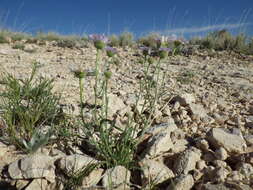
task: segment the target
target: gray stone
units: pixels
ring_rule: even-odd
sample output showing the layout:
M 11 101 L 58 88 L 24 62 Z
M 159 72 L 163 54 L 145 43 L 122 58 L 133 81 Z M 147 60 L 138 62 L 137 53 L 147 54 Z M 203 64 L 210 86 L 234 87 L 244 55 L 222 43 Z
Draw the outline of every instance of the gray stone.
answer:
M 249 112 L 252 116 L 253 114 L 253 106 L 250 106 L 249 108 Z
M 194 184 L 194 180 L 192 176 L 193 175 L 187 174 L 189 175 L 181 175 L 172 180 L 171 184 L 170 185 L 167 189 L 168 190 L 174 189 L 177 190 L 191 190 L 191 188 L 192 188 Z
M 214 128 L 210 130 L 207 135 L 207 139 L 211 145 L 212 144 L 217 149 L 221 147 L 225 148 L 229 153 L 240 153 L 244 152 L 245 146 L 246 148 L 246 143 L 242 136 L 240 135 L 233 134 L 228 131 L 225 130 L 227 129 L 219 128 Z
M 228 156 L 227 151 L 222 147 L 219 148 L 215 150 L 215 155 L 217 159 L 222 160 L 226 160 Z
M 44 179 L 35 179 L 24 189 L 27 190 L 47 190 L 47 181 Z
M 245 141 L 246 140 L 247 145 L 251 146 L 252 144 L 253 146 L 253 135 L 246 135 L 247 136 L 244 136 Z
M 159 124 L 160 125 L 155 125 L 149 128 L 145 131 L 145 134 L 150 134 L 154 136 L 155 135 L 162 132 L 170 133 L 176 130 L 177 128 L 177 127 L 173 119 L 172 118 L 168 121 L 170 122 Z
M 107 188 L 110 188 L 115 187 L 112 189 L 118 188 L 116 189 L 120 189 L 119 186 L 122 187 L 126 186 L 127 188 L 130 182 L 130 171 L 125 168 L 126 167 L 120 166 L 116 166 L 116 167 L 108 169 L 105 173 L 103 178 L 102 181 L 103 186 Z
M 253 116 L 248 116 L 246 119 L 245 127 L 246 126 L 248 128 L 249 128 L 253 129 Z
M 143 172 L 142 175 L 142 179 L 144 183 L 148 183 L 151 181 L 155 183 L 155 184 L 159 184 L 165 181 L 174 177 L 174 175 L 173 171 L 169 169 L 166 165 L 161 162 L 160 162 L 153 160 L 147 159 L 143 159 L 140 164 Z
M 104 170 L 99 168 L 100 169 L 95 169 L 89 173 L 89 175 L 85 177 L 84 178 L 82 182 L 82 188 L 87 188 L 93 186 L 94 186 L 99 182 L 102 177 L 102 174 Z
M 74 154 L 73 155 L 67 156 L 60 159 L 58 163 L 59 168 L 63 170 L 66 175 L 71 175 L 71 174 L 76 172 L 85 167 L 91 165 L 89 164 L 94 164 L 98 163 L 98 161 L 91 157 L 86 155 Z
M 222 183 L 218 184 L 214 184 L 209 183 L 205 184 L 202 186 L 203 190 L 231 190 L 231 189 L 227 187 Z
M 206 111 L 202 105 L 198 104 L 189 104 L 189 106 L 192 116 L 192 118 L 197 119 L 201 119 L 207 117 L 207 115 Z
M 108 117 L 112 117 L 116 112 L 121 111 L 126 107 L 126 106 L 123 101 L 124 100 L 120 99 L 117 95 L 112 94 L 108 94 Z
M 8 172 L 11 178 L 14 179 L 27 179 L 42 178 L 46 178 L 49 182 L 54 182 L 55 178 L 55 174 L 54 159 L 49 156 L 48 156 L 41 154 L 34 154 L 32 155 L 31 155 L 16 161 L 10 164 L 8 168 Z
M 157 134 L 154 136 L 153 136 L 148 140 L 147 145 L 148 148 L 145 151 L 147 157 L 155 157 L 165 152 L 170 150 L 173 146 L 173 144 L 170 137 L 170 133 L 166 132 L 162 132 L 158 134 Z
M 251 164 L 247 163 L 243 163 L 239 164 L 236 168 L 236 170 L 237 170 L 243 175 L 248 178 L 251 178 L 249 177 L 253 176 L 253 166 Z
M 182 174 L 188 174 L 188 172 L 195 169 L 196 165 L 196 164 L 200 159 L 201 153 L 199 149 L 192 147 L 188 149 L 180 154 L 174 164 L 174 168 L 173 170 L 177 175 Z
M 171 101 L 174 102 L 179 102 L 181 106 L 185 106 L 195 102 L 195 98 L 193 94 L 190 94 L 187 93 L 173 97 Z

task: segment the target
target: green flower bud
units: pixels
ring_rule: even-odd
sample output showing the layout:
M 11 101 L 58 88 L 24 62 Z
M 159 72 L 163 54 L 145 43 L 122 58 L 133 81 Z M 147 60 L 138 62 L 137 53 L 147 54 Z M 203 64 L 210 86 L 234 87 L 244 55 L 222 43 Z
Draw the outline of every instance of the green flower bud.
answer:
M 76 71 L 74 71 L 75 78 L 76 77 L 80 79 L 84 78 L 85 76 L 85 72 L 78 70 Z
M 149 57 L 148 59 L 148 63 L 151 64 L 153 64 L 155 60 L 154 59 L 153 57 Z
M 96 41 L 95 40 L 94 45 L 96 48 L 101 50 L 104 49 L 105 45 L 106 44 L 102 41 Z
M 104 74 L 106 78 L 106 79 L 110 79 L 112 75 L 112 72 L 108 71 L 105 71 Z

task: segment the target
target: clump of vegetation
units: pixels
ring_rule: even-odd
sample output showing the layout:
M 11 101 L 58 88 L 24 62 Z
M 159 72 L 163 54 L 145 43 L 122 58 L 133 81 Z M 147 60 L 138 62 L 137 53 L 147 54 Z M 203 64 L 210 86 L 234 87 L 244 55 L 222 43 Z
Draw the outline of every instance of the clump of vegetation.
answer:
M 109 42 L 110 40 L 109 45 L 112 47 L 116 47 L 120 46 L 119 36 L 118 38 L 118 36 L 114 34 L 115 35 L 111 35 L 109 38 Z
M 59 96 L 54 95 L 52 92 L 53 84 L 53 80 L 43 79 L 35 79 L 35 75 L 38 65 L 35 63 L 33 66 L 32 72 L 30 77 L 26 79 L 18 79 L 8 73 L 1 81 L 1 84 L 5 87 L 4 91 L 0 93 L 0 107 L 3 112 L 3 118 L 6 122 L 8 127 L 6 128 L 7 140 L 18 147 L 26 151 L 35 151 L 39 147 L 41 147 L 37 145 L 44 145 L 48 139 L 48 134 L 38 134 L 38 129 L 46 125 L 53 125 L 56 120 L 56 116 L 60 113 L 59 105 L 58 107 Z
M 182 84 L 189 84 L 193 82 L 196 75 L 197 74 L 193 71 L 189 70 L 188 71 L 184 71 L 180 72 L 176 79 L 176 80 Z
M 49 33 L 38 32 L 35 37 L 36 39 L 44 41 L 58 41 L 62 39 L 64 37 L 59 34 L 55 32 L 47 32 Z
M 13 49 L 17 49 L 24 50 L 25 46 L 23 43 L 17 43 L 12 46 Z
M 127 46 L 131 47 L 134 43 L 134 37 L 132 33 L 128 32 L 124 32 L 120 34 L 118 38 L 119 38 L 119 44 L 121 47 L 125 47 Z
M 146 36 L 139 38 L 137 41 L 138 44 L 141 45 L 155 49 L 159 48 L 161 45 L 160 43 L 160 46 L 157 42 L 158 39 L 161 39 L 161 36 L 157 33 L 151 33 Z
M 238 52 L 238 53 L 251 54 L 252 51 L 251 46 L 251 41 L 247 39 L 247 37 L 243 34 L 242 33 L 235 36 L 234 36 L 229 32 L 225 29 L 217 31 L 216 31 L 209 33 L 206 37 L 202 38 L 194 38 L 190 40 L 190 43 L 199 45 L 201 49 L 213 49 L 218 51 L 222 51 L 224 50 Z

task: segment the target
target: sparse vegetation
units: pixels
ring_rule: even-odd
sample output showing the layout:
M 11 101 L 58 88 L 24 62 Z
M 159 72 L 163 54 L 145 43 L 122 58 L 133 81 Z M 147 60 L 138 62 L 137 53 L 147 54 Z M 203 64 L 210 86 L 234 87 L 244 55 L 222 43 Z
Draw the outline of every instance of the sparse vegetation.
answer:
M 53 80 L 41 79 L 35 79 L 35 75 L 38 65 L 35 63 L 33 66 L 32 72 L 30 77 L 26 79 L 16 79 L 13 75 L 8 74 L 1 80 L 1 84 L 5 87 L 5 91 L 1 92 L 0 97 L 0 107 L 3 112 L 3 117 L 9 127 L 6 130 L 7 136 L 7 140 L 9 141 L 18 147 L 26 151 L 34 151 L 38 149 L 39 145 L 44 145 L 48 139 L 49 134 L 41 135 L 37 130 L 42 127 L 46 125 L 52 126 L 56 120 L 56 116 L 59 114 L 59 110 L 58 105 L 59 98 L 51 92 L 53 85 L 52 86 Z
M 15 49 L 17 49 L 24 50 L 25 46 L 23 43 L 18 43 L 14 44 L 12 48 Z
M 118 38 L 119 38 L 119 45 L 123 47 L 127 46 L 131 47 L 133 45 L 134 41 L 134 37 L 132 33 L 128 32 L 124 32 L 120 34 Z
M 118 36 L 112 35 L 109 39 L 103 35 L 91 35 L 89 39 L 76 36 L 63 36 L 51 33 L 38 33 L 34 38 L 27 38 L 24 42 L 25 35 L 19 34 L 11 34 L 11 48 L 24 50 L 26 43 L 50 42 L 55 41 L 51 47 L 59 46 L 55 49 L 66 50 L 61 48 L 69 48 L 84 47 L 88 41 L 92 43 L 96 49 L 96 57 L 92 57 L 95 61 L 91 70 L 85 70 L 81 67 L 72 71 L 79 82 L 79 105 L 80 113 L 74 116 L 63 113 L 60 107 L 60 96 L 53 93 L 53 80 L 42 78 L 36 76 L 39 65 L 34 63 L 30 77 L 23 79 L 18 78 L 8 73 L 1 78 L 0 83 L 4 90 L 0 91 L 0 116 L 6 124 L 3 135 L 0 122 L 0 133 L 5 141 L 28 153 L 35 153 L 42 147 L 49 144 L 52 137 L 58 141 L 53 143 L 61 150 L 71 147 L 65 155 L 75 152 L 74 148 L 78 147 L 78 151 L 97 160 L 99 164 L 89 164 L 77 171 L 60 176 L 65 189 L 75 190 L 81 186 L 84 178 L 97 168 L 101 168 L 105 171 L 117 166 L 121 166 L 132 172 L 138 170 L 137 175 L 141 178 L 143 168 L 139 162 L 146 159 L 142 145 L 147 142 L 151 144 L 151 138 L 158 134 L 152 132 L 146 133 L 146 131 L 156 124 L 162 124 L 156 120 L 159 116 L 177 120 L 175 127 L 173 122 L 168 124 L 178 130 L 170 136 L 173 146 L 172 138 L 180 138 L 183 147 L 190 144 L 180 136 L 186 134 L 177 125 L 181 125 L 181 120 L 194 123 L 196 118 L 200 124 L 202 115 L 195 118 L 190 117 L 198 111 L 190 109 L 202 109 L 202 106 L 198 107 L 198 101 L 194 102 L 193 106 L 187 103 L 185 107 L 181 105 L 181 100 L 178 96 L 175 104 L 166 92 L 169 88 L 166 84 L 185 86 L 189 86 L 194 83 L 198 73 L 194 70 L 189 69 L 187 64 L 181 67 L 180 63 L 174 63 L 173 67 L 178 64 L 182 70 L 178 73 L 173 71 L 171 77 L 167 71 L 167 59 L 182 58 L 184 49 L 189 45 L 180 39 L 172 40 L 163 39 L 159 34 L 152 33 L 135 41 L 132 33 L 125 32 Z M 113 47 L 131 47 L 135 50 L 131 52 L 137 57 L 133 60 L 133 65 L 142 65 L 134 73 L 134 83 L 130 78 L 127 82 L 136 84 L 133 94 L 128 103 L 122 101 L 128 110 L 120 116 L 123 121 L 117 120 L 119 110 L 111 115 L 110 104 L 113 87 L 113 77 L 118 74 L 118 68 L 121 64 L 121 55 L 115 57 L 120 49 L 125 52 L 125 48 L 111 48 Z M 218 51 L 248 54 L 253 54 L 253 38 L 249 40 L 245 35 L 241 34 L 234 36 L 225 30 L 209 33 L 205 38 L 195 38 L 190 41 L 190 45 L 199 45 L 200 53 L 205 52 L 204 56 L 209 56 L 214 58 Z M 162 177 L 158 175 L 147 178 L 147 183 L 135 182 L 132 178 L 129 184 L 137 189 L 161 189 L 158 182 Z M 9 43 L 6 37 L 10 35 L 0 33 L 0 43 Z M 165 185 L 175 186 L 172 178 L 165 180 Z M 203 74 L 211 75 L 208 66 L 202 68 Z M 211 85 L 216 85 L 218 79 L 212 76 Z M 93 97 L 92 101 L 86 99 L 86 92 Z M 168 130 L 163 127 L 151 130 Z M 188 127 L 188 123 L 184 123 L 183 129 Z M 135 43 L 141 48 L 136 50 Z M 167 104 L 173 104 L 171 110 Z M 169 156 L 171 150 L 166 150 Z M 207 101 L 204 96 L 202 101 Z M 164 113 L 165 108 L 169 110 Z M 63 57 L 60 51 L 59 56 Z M 100 178 L 99 186 L 102 183 Z M 92 92 L 87 92 L 90 88 Z M 165 120 L 166 125 L 169 120 Z M 168 165 L 163 165 L 169 169 Z
M 194 38 L 190 40 L 190 44 L 195 44 L 200 45 L 200 48 L 205 49 L 213 49 L 218 51 L 222 51 L 224 50 L 238 52 L 238 53 L 251 54 L 252 50 L 250 44 L 252 43 L 245 35 L 241 33 L 235 36 L 234 36 L 225 29 L 209 33 L 206 37 L 202 38 Z

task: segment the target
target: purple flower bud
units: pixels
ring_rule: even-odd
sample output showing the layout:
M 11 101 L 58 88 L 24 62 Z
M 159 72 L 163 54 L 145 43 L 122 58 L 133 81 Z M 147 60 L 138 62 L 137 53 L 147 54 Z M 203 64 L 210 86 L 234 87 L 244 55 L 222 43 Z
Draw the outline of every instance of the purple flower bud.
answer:
M 143 54 L 146 56 L 151 54 L 151 49 L 149 47 L 143 46 L 138 48 L 141 50 L 142 50 Z
M 162 59 L 168 56 L 168 53 L 172 52 L 172 49 L 170 48 L 159 48 L 159 57 Z
M 104 49 L 106 49 L 107 56 L 109 57 L 113 57 L 117 52 L 117 50 L 115 48 L 108 46 Z
M 106 46 L 104 45 L 109 42 L 108 38 L 104 35 L 92 34 L 93 35 L 89 35 L 89 39 L 93 41 L 94 44 L 97 49 L 102 49 Z

